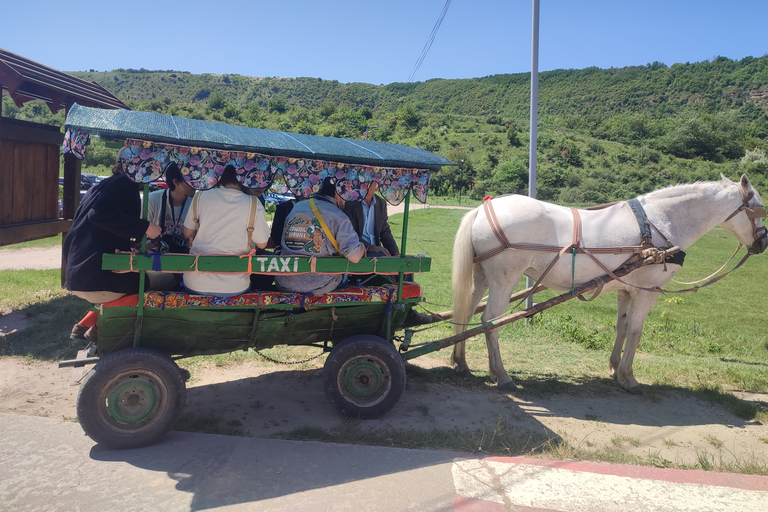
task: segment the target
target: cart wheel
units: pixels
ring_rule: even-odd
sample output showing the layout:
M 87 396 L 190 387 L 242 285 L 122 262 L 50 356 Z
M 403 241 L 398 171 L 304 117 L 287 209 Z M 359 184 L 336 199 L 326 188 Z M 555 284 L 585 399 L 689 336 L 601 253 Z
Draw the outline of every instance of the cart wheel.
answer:
M 114 449 L 135 448 L 155 443 L 168 433 L 180 414 L 185 401 L 186 390 L 181 371 L 175 362 L 161 352 L 144 348 L 131 348 L 112 353 L 105 357 L 86 375 L 78 395 L 77 404 L 78 420 L 86 434 L 92 439 L 103 446 Z
M 398 402 L 405 388 L 405 363 L 394 347 L 382 338 L 370 335 L 357 335 L 346 339 L 333 348 L 325 362 L 322 377 L 322 384 L 326 397 L 340 412 L 348 416 L 363 418 L 376 418 L 387 412 Z

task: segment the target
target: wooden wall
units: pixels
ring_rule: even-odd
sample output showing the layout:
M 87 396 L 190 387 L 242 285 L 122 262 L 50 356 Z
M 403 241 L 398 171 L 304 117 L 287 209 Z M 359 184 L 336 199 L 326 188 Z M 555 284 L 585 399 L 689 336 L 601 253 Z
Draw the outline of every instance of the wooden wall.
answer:
M 58 127 L 37 124 L 0 117 L 0 246 L 56 235 L 68 229 L 70 221 L 59 219 L 58 199 L 60 150 L 63 136 Z

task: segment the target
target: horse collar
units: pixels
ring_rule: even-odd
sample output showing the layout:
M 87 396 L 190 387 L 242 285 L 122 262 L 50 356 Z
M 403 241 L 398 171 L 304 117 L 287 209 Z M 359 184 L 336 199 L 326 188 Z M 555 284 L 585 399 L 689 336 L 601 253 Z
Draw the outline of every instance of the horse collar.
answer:
M 641 231 L 641 244 L 648 247 L 652 246 L 652 235 L 650 223 L 642 206 L 637 198 L 634 198 L 627 201 L 637 221 Z

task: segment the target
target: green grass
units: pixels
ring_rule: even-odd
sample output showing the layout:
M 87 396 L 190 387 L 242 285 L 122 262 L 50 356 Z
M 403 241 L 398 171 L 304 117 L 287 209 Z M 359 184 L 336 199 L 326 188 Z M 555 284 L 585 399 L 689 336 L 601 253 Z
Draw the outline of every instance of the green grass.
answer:
M 15 244 L 8 245 L 0 247 L 0 250 L 13 249 L 42 248 L 48 248 L 57 246 L 61 245 L 62 241 L 61 235 L 57 235 L 52 237 L 26 242 Z

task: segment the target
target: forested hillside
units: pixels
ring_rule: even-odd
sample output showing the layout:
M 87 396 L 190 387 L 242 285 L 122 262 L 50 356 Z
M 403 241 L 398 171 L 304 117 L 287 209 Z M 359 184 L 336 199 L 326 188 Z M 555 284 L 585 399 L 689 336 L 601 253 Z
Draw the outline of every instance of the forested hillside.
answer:
M 619 69 L 554 70 L 540 75 L 538 194 L 539 198 L 570 203 L 596 203 L 626 198 L 669 184 L 717 178 L 721 172 L 733 179 L 745 171 L 762 191 L 768 188 L 768 56 L 733 61 L 722 56 L 710 62 L 665 65 L 658 63 Z M 526 191 L 528 150 L 529 73 L 498 75 L 480 78 L 377 85 L 358 83 L 347 84 L 313 78 L 260 78 L 231 75 L 196 75 L 179 71 L 119 70 L 108 72 L 74 72 L 75 76 L 98 83 L 135 109 L 264 128 L 337 137 L 362 138 L 366 129 L 371 139 L 418 146 L 440 153 L 460 165 L 446 169 L 433 179 L 433 193 L 448 194 L 467 189 L 472 179 L 476 195 Z M 2 115 L 59 124 L 63 120 L 39 105 L 29 104 L 20 109 L 4 97 Z M 109 152 L 95 148 L 86 164 L 108 165 Z

